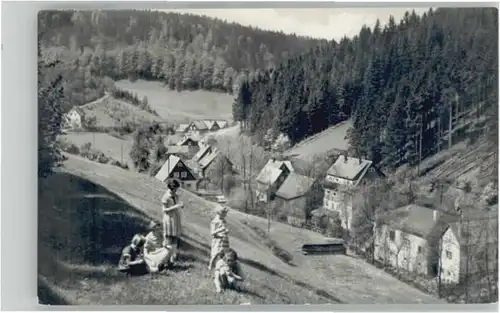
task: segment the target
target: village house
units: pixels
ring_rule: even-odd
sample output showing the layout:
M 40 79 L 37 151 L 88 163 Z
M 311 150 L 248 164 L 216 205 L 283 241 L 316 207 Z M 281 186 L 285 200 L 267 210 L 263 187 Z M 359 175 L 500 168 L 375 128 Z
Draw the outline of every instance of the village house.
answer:
M 177 133 L 187 133 L 189 129 L 190 124 L 179 124 L 179 125 L 176 130 Z
M 374 166 L 372 161 L 359 158 L 350 157 L 345 154 L 338 157 L 334 163 L 327 171 L 323 184 L 324 190 L 323 209 L 330 210 L 338 213 L 342 223 L 343 228 L 349 230 L 351 229 L 353 215 L 352 200 L 353 199 L 352 190 L 360 184 L 365 183 L 371 179 L 384 177 L 384 174 Z
M 215 120 L 203 120 L 202 122 L 206 124 L 208 132 L 209 131 L 216 131 L 220 129 L 219 125 L 218 124 Z
M 202 121 L 201 120 L 198 120 L 191 122 L 188 128 L 189 135 L 190 134 L 194 136 L 200 136 L 208 132 L 208 128 L 206 124 Z
M 206 177 L 210 178 L 210 176 L 219 175 L 223 176 L 233 171 L 232 164 L 227 157 L 223 154 L 216 148 L 212 148 L 210 153 L 206 153 L 198 162 L 200 173 L 199 171 L 200 176 L 206 178 Z M 219 171 L 216 174 L 215 171 Z
M 271 200 L 270 197 L 273 194 L 280 188 L 282 184 L 291 172 L 294 172 L 294 169 L 290 161 L 283 161 L 272 159 L 270 159 L 262 169 L 258 175 L 256 179 L 257 186 L 256 191 L 256 197 L 258 202 L 262 202 L 266 203 Z
M 448 284 L 458 284 L 462 282 L 467 278 L 474 280 L 474 277 L 485 278 L 495 272 L 495 263 L 498 259 L 498 216 L 496 212 L 478 215 L 476 211 L 473 216 L 463 216 L 458 220 L 449 224 L 446 229 L 441 239 L 440 254 L 440 274 L 442 282 Z
M 450 222 L 454 221 L 457 217 L 448 213 L 415 204 L 410 204 L 397 209 L 382 213 L 377 215 L 374 225 L 374 252 L 375 260 L 385 265 L 389 265 L 393 267 L 416 273 L 420 275 L 434 277 L 438 275 L 439 257 L 438 249 L 440 239 Z
M 85 115 L 84 111 L 80 108 L 76 106 L 69 111 L 69 112 L 65 114 L 65 126 L 73 129 L 77 129 L 82 128 L 84 121 Z
M 168 154 L 172 154 L 176 155 L 181 156 L 188 159 L 192 158 L 200 149 L 198 142 L 192 138 L 188 136 L 186 136 L 182 138 L 174 145 L 168 145 L 167 148 Z
M 308 198 L 312 189 L 313 184 L 315 183 L 315 179 L 302 175 L 300 175 L 294 172 L 290 172 L 274 194 L 272 200 L 273 211 L 276 212 L 285 217 L 288 224 L 298 227 L 303 227 L 306 223 L 308 216 L 307 217 L 308 205 Z
M 177 179 L 181 183 L 181 187 L 192 190 L 196 190 L 197 184 L 197 180 L 196 176 L 188 166 L 177 156 L 173 155 L 169 155 L 168 159 L 165 162 L 161 168 L 155 176 L 155 178 L 163 182 L 165 182 L 171 179 Z
M 216 120 L 216 122 L 220 130 L 221 129 L 226 128 L 228 126 L 228 122 L 224 120 Z

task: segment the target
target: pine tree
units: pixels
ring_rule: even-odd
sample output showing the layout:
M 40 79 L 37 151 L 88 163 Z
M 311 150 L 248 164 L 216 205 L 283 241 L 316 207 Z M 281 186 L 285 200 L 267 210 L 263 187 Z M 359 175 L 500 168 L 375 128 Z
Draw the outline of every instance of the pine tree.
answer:
M 42 60 L 38 60 L 38 114 L 39 118 L 38 133 L 38 177 L 46 177 L 53 173 L 53 169 L 61 165 L 63 160 L 59 145 L 57 141 L 57 136 L 61 134 L 62 114 L 62 110 L 64 99 L 64 91 L 62 85 L 63 78 L 60 74 L 56 74 L 56 77 L 52 77 L 51 73 L 53 73 L 55 68 L 59 65 L 60 61 L 46 63 Z

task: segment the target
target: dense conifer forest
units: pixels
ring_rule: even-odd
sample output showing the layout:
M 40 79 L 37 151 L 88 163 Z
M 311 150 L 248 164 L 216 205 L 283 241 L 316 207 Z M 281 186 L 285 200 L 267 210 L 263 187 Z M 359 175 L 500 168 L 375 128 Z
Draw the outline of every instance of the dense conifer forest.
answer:
M 72 94 L 66 94 L 77 104 L 87 103 L 102 94 L 104 88 L 121 79 L 142 79 L 163 81 L 171 90 L 200 89 L 227 92 L 231 92 L 238 82 L 252 76 L 256 70 L 273 68 L 283 60 L 306 52 L 312 47 L 328 41 L 290 35 L 279 32 L 271 32 L 201 16 L 153 11 L 134 11 L 130 10 L 110 11 L 66 11 L 44 11 L 39 13 L 39 28 L 42 57 L 47 60 L 65 60 L 65 80 L 69 82 L 66 90 L 71 90 Z
M 451 145 L 448 135 L 451 129 L 454 136 L 458 136 L 466 125 L 473 134 L 473 129 L 483 134 L 485 125 L 489 125 L 494 130 L 491 139 L 496 138 L 498 94 L 498 29 L 497 10 L 488 8 L 474 9 L 447 9 L 428 10 L 422 17 L 408 11 L 399 23 L 392 18 L 383 28 L 378 21 L 374 28 L 363 27 L 357 36 L 314 47 L 307 53 L 284 61 L 273 70 L 269 70 L 242 84 L 233 107 L 234 120 L 242 121 L 246 132 L 263 138 L 271 128 L 275 134 L 284 133 L 295 143 L 350 117 L 353 123 L 349 136 L 353 154 L 370 159 L 377 163 L 393 168 L 405 163 L 416 164 L 422 159 Z

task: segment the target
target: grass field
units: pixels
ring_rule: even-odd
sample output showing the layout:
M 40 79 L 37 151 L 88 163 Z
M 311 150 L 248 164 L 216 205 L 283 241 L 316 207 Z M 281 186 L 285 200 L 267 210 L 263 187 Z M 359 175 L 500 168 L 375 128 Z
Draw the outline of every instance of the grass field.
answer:
M 191 121 L 197 119 L 222 119 L 232 121 L 232 109 L 233 97 L 229 94 L 205 91 L 200 90 L 194 91 L 172 91 L 165 87 L 159 82 L 152 82 L 140 80 L 133 83 L 127 80 L 116 81 L 116 86 L 121 89 L 127 90 L 136 93 L 140 98 L 147 96 L 149 104 L 159 115 L 170 122 L 177 123 Z
M 133 163 L 129 156 L 129 153 L 133 144 L 131 136 L 124 136 L 122 140 L 107 133 L 79 132 L 69 132 L 65 135 L 61 136 L 61 138 L 65 139 L 79 147 L 84 144 L 90 142 L 93 148 L 103 152 L 107 156 L 119 161 L 122 162 L 122 157 L 131 169 Z
M 96 118 L 97 126 L 102 127 L 118 127 L 124 122 L 129 122 L 135 124 L 141 124 L 154 121 L 161 122 L 164 120 L 163 119 L 122 100 L 116 99 L 109 95 L 106 96 L 80 107 L 84 111 L 87 116 Z
M 322 132 L 310 137 L 299 143 L 287 151 L 287 154 L 292 155 L 297 155 L 298 158 L 305 160 L 310 160 L 314 155 L 321 154 L 333 149 L 347 150 L 349 144 L 347 139 L 345 138 L 347 131 L 351 126 L 351 121 L 345 121 L 329 128 Z
M 436 299 L 413 288 L 362 261 L 346 256 L 304 256 L 296 250 L 304 243 L 324 240 L 319 234 L 274 222 L 271 228 L 271 238 L 293 255 L 293 266 L 285 264 L 270 251 L 252 229 L 241 222 L 245 221 L 266 230 L 267 220 L 231 210 L 228 216 L 228 222 L 231 232 L 231 244 L 242 258 L 243 269 L 247 277 L 242 293 L 231 292 L 223 295 L 216 295 L 206 268 L 209 243 L 209 222 L 213 215 L 214 204 L 185 191 L 180 191 L 180 200 L 187 204 L 183 214 L 183 257 L 178 267 L 166 275 L 125 278 L 114 271 L 120 249 L 135 232 L 144 232 L 144 226 L 151 217 L 159 219 L 158 201 L 165 187 L 162 183 L 145 176 L 108 165 L 98 164 L 79 157 L 69 156 L 62 173 L 57 174 L 40 184 L 39 229 L 39 282 L 41 298 L 60 303 L 95 304 L 181 304 L 296 303 L 437 303 Z

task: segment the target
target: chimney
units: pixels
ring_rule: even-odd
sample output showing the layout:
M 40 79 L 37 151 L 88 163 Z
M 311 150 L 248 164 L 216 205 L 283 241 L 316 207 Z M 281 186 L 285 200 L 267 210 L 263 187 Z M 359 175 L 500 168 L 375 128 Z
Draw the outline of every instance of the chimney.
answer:
M 433 220 L 436 222 L 438 218 L 438 211 L 437 210 L 433 210 Z
M 344 162 L 347 163 L 348 161 L 348 153 L 346 150 L 344 153 Z
M 360 157 L 358 159 L 360 165 L 362 162 L 362 158 Z

